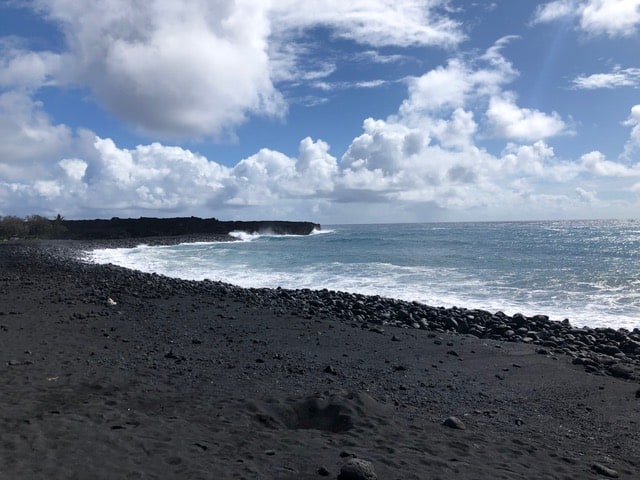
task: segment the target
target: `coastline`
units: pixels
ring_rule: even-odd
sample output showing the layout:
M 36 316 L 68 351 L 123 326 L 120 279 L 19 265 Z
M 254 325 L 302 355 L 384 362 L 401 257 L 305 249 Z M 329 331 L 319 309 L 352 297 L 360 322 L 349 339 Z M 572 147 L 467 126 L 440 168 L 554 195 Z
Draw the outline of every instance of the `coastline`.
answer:
M 192 282 L 77 261 L 82 249 L 159 242 L 183 242 L 183 237 L 164 239 L 0 243 L 2 301 L 0 311 L 4 385 L 1 469 L 14 478 L 71 478 L 84 475 L 99 478 L 320 478 L 321 467 L 334 479 L 351 455 L 370 461 L 381 478 L 603 478 L 615 471 L 619 478 L 633 478 L 640 468 L 640 439 L 636 422 L 640 408 L 638 385 L 640 358 L 640 332 L 623 332 L 606 329 L 578 329 L 540 317 L 508 317 L 475 310 L 436 308 L 388 299 L 324 291 L 251 290 L 217 282 Z M 467 428 L 458 431 L 441 424 L 449 416 L 460 418 Z

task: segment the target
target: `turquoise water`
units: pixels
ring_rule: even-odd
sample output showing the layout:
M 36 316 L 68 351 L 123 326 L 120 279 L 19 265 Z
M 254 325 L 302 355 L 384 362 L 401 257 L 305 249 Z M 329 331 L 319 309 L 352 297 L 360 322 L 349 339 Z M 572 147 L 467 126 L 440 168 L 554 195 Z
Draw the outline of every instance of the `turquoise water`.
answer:
M 306 237 L 235 234 L 242 242 L 202 243 L 155 247 L 141 246 L 131 249 L 96 250 L 93 254 L 93 260 L 181 278 L 219 280 L 246 287 L 323 288 L 378 295 L 420 302 L 436 306 L 477 308 L 508 313 L 545 314 L 556 320 L 569 318 L 574 325 L 622 327 L 632 329 L 640 326 L 640 221 L 574 221 L 570 222 L 446 223 L 437 224 L 347 225 L 325 227 L 323 231 Z

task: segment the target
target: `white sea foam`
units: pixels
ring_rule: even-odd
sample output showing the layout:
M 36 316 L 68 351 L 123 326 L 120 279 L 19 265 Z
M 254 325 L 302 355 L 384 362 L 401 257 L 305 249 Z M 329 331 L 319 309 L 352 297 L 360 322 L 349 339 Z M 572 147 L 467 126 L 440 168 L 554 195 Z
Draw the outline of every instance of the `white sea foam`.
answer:
M 263 234 L 255 233 L 251 233 L 243 231 L 233 231 L 229 233 L 229 237 L 230 236 L 237 239 L 241 241 L 249 242 L 257 239 L 264 235 Z
M 335 230 L 331 229 L 316 229 L 314 228 L 310 234 L 311 235 L 316 235 L 331 234 L 335 233 Z

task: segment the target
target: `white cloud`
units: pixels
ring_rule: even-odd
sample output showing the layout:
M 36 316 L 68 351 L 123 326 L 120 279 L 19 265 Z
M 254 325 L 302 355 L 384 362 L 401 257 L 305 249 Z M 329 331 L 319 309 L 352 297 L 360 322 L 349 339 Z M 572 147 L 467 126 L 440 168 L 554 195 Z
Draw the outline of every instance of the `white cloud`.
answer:
M 409 115 L 413 112 L 420 112 L 436 110 L 443 108 L 455 108 L 460 107 L 465 103 L 466 97 L 472 89 L 473 83 L 466 65 L 458 59 L 453 59 L 444 67 L 438 67 L 417 78 L 409 79 L 409 96 L 403 103 L 400 110 L 403 115 Z
M 601 177 L 633 177 L 640 176 L 640 162 L 633 166 L 628 166 L 624 164 L 608 160 L 606 158 L 600 151 L 594 151 L 583 155 L 581 158 L 581 166 L 587 171 Z
M 542 5 L 538 5 L 535 11 L 534 16 L 533 23 L 543 23 L 558 20 L 573 15 L 575 11 L 575 1 L 571 0 L 555 0 Z
M 326 92 L 351 89 L 368 89 L 381 87 L 389 83 L 388 81 L 378 79 L 376 80 L 353 82 L 333 82 L 323 81 L 313 82 L 309 85 L 313 87 Z
M 580 25 L 582 29 L 590 33 L 597 34 L 605 34 L 611 37 L 620 36 L 629 36 L 635 33 L 640 22 L 640 0 L 590 0 L 582 5 L 580 12 Z
M 71 130 L 66 125 L 53 125 L 50 118 L 42 108 L 42 103 L 32 101 L 28 94 L 16 91 L 8 91 L 0 95 L 0 152 L 0 178 L 11 180 L 25 178 L 42 173 L 42 163 L 54 158 L 59 158 L 70 146 L 72 142 Z
M 544 23 L 569 18 L 576 18 L 580 29 L 592 35 L 606 35 L 610 37 L 630 36 L 636 33 L 640 22 L 640 0 L 556 0 L 537 7 L 534 14 L 533 23 Z
M 397 0 L 392 2 L 385 0 L 352 0 L 348 2 L 340 0 L 314 0 L 302 2 L 295 0 L 281 0 L 272 3 L 273 29 L 278 33 L 284 32 L 288 34 L 303 29 L 321 25 L 330 28 L 337 36 L 375 47 L 386 46 L 428 46 L 454 46 L 464 39 L 460 24 L 447 16 L 445 8 L 448 2 L 444 0 Z
M 399 110 L 399 114 L 403 121 L 411 123 L 420 123 L 424 118 L 434 114 L 439 115 L 471 104 L 475 105 L 486 96 L 497 95 L 501 93 L 504 85 L 514 80 L 518 74 L 512 65 L 501 53 L 501 49 L 510 41 L 518 37 L 508 36 L 500 39 L 482 55 L 476 59 L 471 61 L 458 58 L 450 59 L 445 66 L 439 66 L 419 77 L 408 79 L 409 96 L 403 102 Z
M 48 85 L 54 84 L 53 76 L 58 73 L 61 67 L 61 59 L 60 55 L 49 52 L 39 52 L 24 50 L 7 41 L 0 38 L 0 87 L 11 89 L 15 88 L 24 90 L 35 89 Z
M 533 141 L 558 135 L 564 133 L 566 129 L 566 124 L 555 111 L 549 114 L 535 110 L 518 107 L 515 102 L 515 95 L 508 93 L 492 97 L 487 112 L 487 117 L 493 128 L 496 135 L 503 138 L 529 141 Z
M 587 189 L 580 195 L 573 181 L 597 178 L 637 179 L 640 175 L 640 166 L 628 166 L 608 160 L 598 152 L 587 154 L 577 161 L 560 161 L 550 146 L 541 141 L 528 145 L 510 144 L 501 156 L 492 155 L 470 142 L 455 145 L 433 144 L 423 130 L 391 121 L 368 119 L 363 126 L 363 133 L 357 137 L 339 162 L 331 155 L 325 142 L 308 138 L 302 140 L 296 158 L 265 148 L 229 168 L 184 149 L 155 143 L 130 149 L 119 148 L 112 139 L 93 138 L 91 147 L 82 158 L 66 158 L 34 180 L 0 181 L 0 199 L 10 198 L 12 213 L 63 213 L 66 217 L 85 216 L 195 214 L 225 217 L 314 218 L 324 214 L 336 221 L 361 221 L 377 217 L 362 217 L 366 203 L 383 203 L 387 220 L 424 220 L 426 209 L 447 212 L 447 218 L 463 218 L 468 209 L 517 214 L 526 211 L 529 218 L 548 217 L 550 205 L 556 205 L 555 213 L 577 210 L 588 196 Z M 454 111 L 450 123 L 463 131 L 473 124 L 471 115 L 462 109 Z M 557 190 L 575 193 L 558 194 Z M 42 211 L 44 199 L 47 211 Z
M 584 75 L 576 77 L 572 82 L 575 89 L 587 89 L 612 88 L 629 87 L 640 88 L 640 68 L 627 68 L 623 69 L 619 66 L 615 66 L 611 73 L 601 73 L 589 75 Z
M 589 191 L 579 187 L 576 188 L 576 193 L 581 201 L 590 204 L 597 203 L 598 199 L 597 198 L 597 193 L 593 191 Z
M 85 175 L 88 165 L 84 160 L 78 159 L 64 159 L 57 163 L 64 171 L 69 178 L 73 181 L 77 182 L 82 180 Z
M 554 157 L 554 150 L 543 141 L 538 141 L 532 145 L 522 145 L 508 144 L 503 153 L 501 168 L 503 172 L 509 172 L 518 176 L 525 175 L 529 177 L 544 177 L 547 171 L 547 162 Z
M 442 146 L 450 148 L 463 148 L 473 144 L 473 138 L 479 128 L 474 119 L 473 112 L 465 110 L 461 108 L 458 108 L 453 112 L 450 121 L 442 121 L 438 123 L 433 133 L 434 137 L 437 138 Z
M 635 156 L 635 161 L 640 165 L 640 104 L 632 106 L 630 115 L 623 124 L 624 125 L 632 127 L 629 139 L 625 145 L 624 152 L 622 156 L 628 160 L 634 160 L 634 154 Z
M 132 2 L 125 0 L 70 2 L 63 0 L 37 1 L 37 5 L 64 31 L 69 50 L 65 54 L 66 67 L 64 80 L 72 84 L 87 85 L 102 105 L 141 130 L 168 137 L 221 135 L 244 121 L 247 114 L 278 115 L 284 113 L 284 104 L 271 79 L 267 40 L 270 30 L 265 4 L 246 0 L 233 2 L 229 0 L 176 2 L 165 0 L 151 0 L 147 2 Z

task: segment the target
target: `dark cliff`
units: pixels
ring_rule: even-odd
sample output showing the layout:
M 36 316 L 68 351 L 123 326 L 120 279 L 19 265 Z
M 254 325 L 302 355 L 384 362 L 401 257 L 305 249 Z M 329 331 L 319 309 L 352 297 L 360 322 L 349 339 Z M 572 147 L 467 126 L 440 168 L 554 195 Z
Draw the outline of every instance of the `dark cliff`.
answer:
M 315 229 L 319 229 L 320 225 L 309 222 L 271 221 L 221 221 L 214 218 L 206 219 L 194 217 L 162 218 L 154 218 L 143 217 L 136 219 L 129 219 L 113 218 L 109 220 L 62 220 L 63 232 L 57 237 L 69 239 L 111 239 L 191 235 L 226 235 L 233 231 L 243 231 L 251 233 L 265 233 L 301 235 L 308 235 Z

